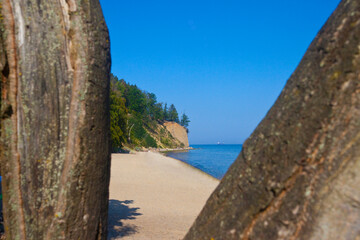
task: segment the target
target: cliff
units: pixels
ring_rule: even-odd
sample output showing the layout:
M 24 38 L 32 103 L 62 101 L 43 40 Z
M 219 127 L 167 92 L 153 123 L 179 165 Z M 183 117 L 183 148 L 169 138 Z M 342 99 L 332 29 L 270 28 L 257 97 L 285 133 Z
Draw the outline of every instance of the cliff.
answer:
M 155 128 L 145 128 L 147 132 L 156 142 L 157 148 L 182 148 L 187 147 L 189 146 L 187 136 L 186 129 L 177 123 L 173 122 L 166 122 L 163 124 L 157 124 Z
M 134 148 L 141 148 L 145 149 L 152 148 L 166 149 L 181 148 L 189 147 L 187 132 L 186 128 L 175 122 L 166 121 L 165 123 L 156 122 L 145 124 L 141 122 L 137 122 L 138 126 L 134 125 L 131 132 L 131 139 L 130 143 L 125 143 L 124 146 L 131 149 Z
M 166 122 L 163 124 L 166 128 L 171 134 L 171 135 L 185 145 L 183 146 L 185 147 L 189 147 L 188 137 L 187 130 L 186 128 L 175 122 Z

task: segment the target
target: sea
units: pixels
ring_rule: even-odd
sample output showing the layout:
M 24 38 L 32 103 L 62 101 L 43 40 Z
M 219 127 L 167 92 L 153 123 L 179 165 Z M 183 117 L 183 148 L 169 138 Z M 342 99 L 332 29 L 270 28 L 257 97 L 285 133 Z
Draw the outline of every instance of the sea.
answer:
M 201 170 L 218 179 L 220 179 L 223 177 L 230 166 L 235 160 L 239 154 L 242 148 L 242 144 L 215 144 L 211 145 L 190 145 L 195 149 L 186 151 L 176 152 L 169 152 L 165 155 L 180 160 Z

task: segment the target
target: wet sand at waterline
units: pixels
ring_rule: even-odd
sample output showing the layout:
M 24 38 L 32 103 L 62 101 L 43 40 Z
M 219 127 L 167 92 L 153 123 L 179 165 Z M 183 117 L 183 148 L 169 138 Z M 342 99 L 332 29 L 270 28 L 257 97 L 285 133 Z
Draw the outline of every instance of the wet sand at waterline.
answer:
M 205 173 L 182 162 L 153 152 L 141 152 L 134 154 L 112 154 L 109 206 L 109 228 L 108 239 L 137 239 L 141 240 L 152 239 L 182 239 L 202 209 L 211 193 L 215 189 L 220 181 Z

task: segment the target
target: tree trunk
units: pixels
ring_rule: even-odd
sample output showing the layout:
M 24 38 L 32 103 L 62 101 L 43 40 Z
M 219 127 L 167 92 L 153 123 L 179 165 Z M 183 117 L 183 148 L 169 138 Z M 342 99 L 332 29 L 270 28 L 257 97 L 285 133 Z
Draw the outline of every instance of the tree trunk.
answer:
M 105 239 L 106 235 L 110 157 L 109 132 L 109 82 L 110 60 L 108 32 L 98 0 L 29 0 L 25 1 L 13 0 L 0 0 L 1 37 L 0 42 L 1 98 L 1 171 L 3 180 L 5 232 L 7 239 Z
M 274 105 L 263 120 L 245 143 L 242 151 L 210 198 L 185 239 L 307 239 L 359 239 L 360 234 L 360 69 L 360 2 L 356 0 L 343 0 L 319 33 L 311 45 Z

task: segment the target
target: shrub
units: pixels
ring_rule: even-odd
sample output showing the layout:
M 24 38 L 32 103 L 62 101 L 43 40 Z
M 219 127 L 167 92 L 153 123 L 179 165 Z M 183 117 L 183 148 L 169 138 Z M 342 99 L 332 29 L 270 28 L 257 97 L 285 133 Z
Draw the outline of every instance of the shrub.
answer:
M 152 137 L 148 134 L 145 137 L 143 143 L 144 141 L 143 145 L 146 147 L 150 147 L 157 148 L 157 144 L 154 138 Z
M 171 144 L 168 138 L 162 137 L 161 136 L 160 141 L 163 145 L 167 147 L 171 147 Z

